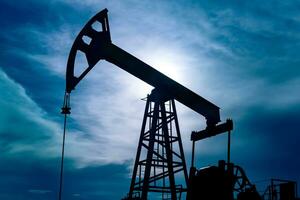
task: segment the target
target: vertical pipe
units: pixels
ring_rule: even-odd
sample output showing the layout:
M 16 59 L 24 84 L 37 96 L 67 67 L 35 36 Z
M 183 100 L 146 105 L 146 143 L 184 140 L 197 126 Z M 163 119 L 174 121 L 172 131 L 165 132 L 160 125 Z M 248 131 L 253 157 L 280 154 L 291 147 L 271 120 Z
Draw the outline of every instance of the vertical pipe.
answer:
M 62 198 L 62 193 L 63 177 L 64 162 L 64 158 L 65 144 L 66 129 L 67 115 L 65 112 L 64 117 L 64 123 L 63 138 L 62 151 L 61 158 L 61 162 L 60 177 L 60 181 L 59 196 L 59 200 L 63 199 Z
M 192 148 L 192 156 L 191 167 L 194 167 L 194 156 L 195 146 L 195 142 L 193 139 Z
M 231 141 L 231 131 L 228 131 L 228 145 L 227 160 L 228 165 L 230 162 L 230 155 Z

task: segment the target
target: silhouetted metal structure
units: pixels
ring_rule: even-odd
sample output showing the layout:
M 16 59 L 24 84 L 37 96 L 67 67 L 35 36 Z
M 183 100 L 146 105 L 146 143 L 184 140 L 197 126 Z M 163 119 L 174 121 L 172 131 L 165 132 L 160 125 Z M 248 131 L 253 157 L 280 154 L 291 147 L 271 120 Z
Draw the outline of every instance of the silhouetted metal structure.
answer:
M 194 167 L 195 146 L 195 142 L 201 140 L 218 135 L 223 133 L 228 132 L 228 148 L 227 163 L 230 163 L 230 140 L 231 132 L 233 129 L 233 122 L 231 119 L 227 119 L 225 123 L 220 124 L 216 126 L 209 126 L 205 129 L 201 131 L 193 131 L 191 134 L 191 141 L 193 142 L 192 147 L 192 160 L 191 167 Z
M 63 109 L 65 116 L 70 113 L 70 109 L 69 105 L 71 92 L 96 64 L 102 59 L 114 64 L 129 73 L 151 85 L 156 89 L 148 96 L 146 106 L 145 113 L 133 173 L 129 194 L 127 199 L 147 199 L 148 192 L 161 192 L 164 199 L 168 193 L 171 200 L 180 199 L 180 193 L 187 191 L 187 187 L 193 187 L 193 191 L 197 191 L 199 186 L 197 181 L 187 182 L 188 178 L 179 127 L 174 100 L 178 101 L 206 118 L 207 128 L 200 132 L 196 132 L 192 134 L 193 146 L 197 140 L 212 136 L 228 131 L 232 130 L 232 121 L 228 121 L 224 124 L 217 125 L 220 121 L 219 107 L 210 102 L 173 80 L 158 71 L 147 64 L 128 53 L 112 43 L 111 38 L 106 8 L 92 18 L 88 22 L 80 32 L 73 44 L 69 56 L 67 65 L 65 103 Z M 80 52 L 85 55 L 88 65 L 80 75 L 75 76 L 74 71 L 76 57 Z M 182 187 L 177 185 L 175 176 L 181 172 L 185 183 Z M 191 174 L 190 181 L 193 177 L 197 180 L 197 174 Z M 146 130 L 146 121 L 151 122 Z M 100 25 L 100 28 L 94 28 Z M 167 110 L 167 103 L 169 106 Z
M 192 155 L 192 162 L 189 177 L 188 187 L 187 200 L 245 200 L 261 200 L 261 198 L 255 187 L 255 185 L 251 184 L 244 171 L 241 167 L 230 162 L 230 133 L 233 129 L 233 124 L 232 120 L 228 119 L 225 123 L 212 127 L 208 127 L 204 130 L 200 131 L 193 131 L 191 135 L 191 141 L 193 142 Z M 202 168 L 198 170 L 194 166 L 195 142 L 201 140 L 224 133 L 224 132 L 228 132 L 228 151 L 227 162 L 223 161 L 219 161 L 219 165 Z
M 105 60 L 117 66 L 136 77 L 151 85 L 157 89 L 163 94 L 171 97 L 178 101 L 205 117 L 209 126 L 215 126 L 220 120 L 219 107 L 210 102 L 173 80 L 163 74 L 137 58 L 115 45 L 111 41 L 110 32 L 107 14 L 107 9 L 104 9 L 90 20 L 84 27 L 76 38 L 70 52 L 67 65 L 66 80 L 66 93 L 70 93 L 76 86 L 87 74 L 100 60 Z M 83 72 L 77 78 L 74 74 L 74 67 L 76 56 L 78 52 L 83 52 L 85 54 L 88 64 Z M 102 30 L 95 30 L 93 25 L 101 23 Z M 87 43 L 83 38 L 85 37 L 89 38 L 91 42 Z
M 295 181 L 278 179 L 271 179 L 270 182 L 262 196 L 263 198 L 263 200 L 296 200 L 298 195 L 297 194 L 297 184 Z
M 59 199 L 61 199 L 62 189 L 65 133 L 67 115 L 70 114 L 70 93 L 97 63 L 101 60 L 105 60 L 119 67 L 127 72 L 151 85 L 155 88 L 147 98 L 145 111 L 130 188 L 127 199 L 138 199 L 147 200 L 149 192 L 161 192 L 161 199 L 169 199 L 176 200 L 181 198 L 182 192 L 187 192 L 187 200 L 261 200 L 256 190 L 255 186 L 251 184 L 242 168 L 230 162 L 230 132 L 234 127 L 231 119 L 222 124 L 218 124 L 220 120 L 219 108 L 215 105 L 133 56 L 112 43 L 110 33 L 107 12 L 106 8 L 91 18 L 80 32 L 73 43 L 68 59 L 66 75 L 66 89 L 62 113 L 65 117 L 62 152 L 60 184 Z M 192 132 L 191 139 L 193 143 L 192 156 L 192 166 L 188 177 L 174 100 L 178 101 L 206 118 L 207 126 L 205 130 Z M 227 162 L 221 160 L 218 166 L 207 167 L 197 170 L 194 166 L 195 142 L 210 137 L 214 136 L 228 131 L 228 155 Z M 264 196 L 268 200 L 295 200 L 296 195 L 296 183 L 291 181 L 274 184 L 280 180 L 273 179 Z M 83 72 L 78 76 L 74 76 L 74 70 L 76 57 L 80 52 L 84 54 L 88 64 Z M 179 173 L 183 178 L 183 183 L 178 183 L 176 177 Z
M 220 161 L 218 166 L 212 166 L 206 167 L 198 170 L 192 166 L 190 173 L 189 180 L 189 188 L 187 196 L 187 200 L 236 200 L 262 200 L 254 185 L 251 184 L 244 171 L 240 166 L 235 165 L 232 163 L 226 163 L 224 160 Z
M 185 161 L 183 149 L 174 99 L 172 98 L 168 98 L 155 89 L 147 98 L 146 106 L 137 153 L 134 166 L 130 189 L 128 197 L 129 199 L 138 193 L 141 199 L 147 199 L 148 192 L 160 192 L 162 199 L 171 199 L 173 200 L 180 199 L 182 192 L 187 191 L 187 184 L 188 176 Z M 185 182 L 184 185 L 176 183 L 175 177 L 180 175 L 184 178 Z

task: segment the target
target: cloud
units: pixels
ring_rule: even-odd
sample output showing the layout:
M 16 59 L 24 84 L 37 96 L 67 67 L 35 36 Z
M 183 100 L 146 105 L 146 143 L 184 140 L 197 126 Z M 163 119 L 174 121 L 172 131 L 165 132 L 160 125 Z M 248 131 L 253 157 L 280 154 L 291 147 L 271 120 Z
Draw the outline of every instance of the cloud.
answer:
M 62 131 L 61 125 L 51 120 L 47 113 L 40 108 L 26 93 L 24 89 L 18 84 L 12 80 L 1 70 L 0 78 L 1 80 L 1 89 L 4 93 L 0 103 L 1 108 L 4 112 L 0 116 L 2 122 L 0 128 L 2 154 L 6 156 L 13 156 L 21 154 L 30 155 L 45 159 L 58 158 L 60 154 L 61 137 Z M 93 164 L 107 164 L 113 162 L 122 162 L 130 158 L 125 152 L 122 157 L 121 151 L 117 152 L 113 151 L 114 147 L 116 147 L 117 143 L 111 143 L 109 139 L 104 136 L 102 140 L 101 133 L 98 129 L 91 137 L 85 137 L 90 134 L 83 134 L 82 132 L 71 129 L 67 134 L 66 152 L 66 156 L 74 160 L 77 167 Z M 108 146 L 103 145 L 103 142 L 105 145 L 107 141 Z M 115 152 L 116 156 L 112 156 Z
M 171 76 L 223 108 L 222 117 L 233 116 L 237 121 L 244 116 L 242 110 L 260 104 L 279 107 L 284 103 L 290 105 L 296 103 L 299 97 L 295 95 L 289 95 L 289 89 L 298 84 L 296 80 L 291 80 L 283 84 L 276 85 L 268 80 L 270 76 L 256 76 L 255 70 L 262 68 L 268 60 L 264 61 L 259 65 L 250 67 L 247 63 L 250 58 L 245 58 L 235 50 L 235 43 L 248 50 L 247 43 L 253 41 L 252 34 L 271 32 L 272 25 L 264 26 L 258 25 L 264 21 L 257 20 L 255 7 L 250 7 L 245 16 L 237 11 L 229 4 L 223 12 L 218 5 L 203 5 L 210 9 L 205 10 L 198 6 L 192 8 L 188 14 L 182 10 L 180 3 L 172 3 L 172 8 L 167 4 L 156 4 L 140 3 L 130 7 L 128 3 L 110 2 L 105 2 L 101 5 L 94 1 L 90 1 L 83 5 L 79 2 L 69 3 L 85 12 L 85 19 L 92 15 L 92 11 L 86 11 L 86 7 L 94 9 L 101 7 L 113 7 L 109 13 L 113 41 L 120 46 Z M 84 146 L 84 149 L 94 149 L 99 145 L 102 149 L 101 153 L 97 151 L 82 159 L 90 163 L 124 162 L 134 153 L 137 138 L 133 140 L 125 140 L 119 145 L 120 130 L 127 130 L 125 134 L 131 138 L 138 134 L 144 105 L 138 99 L 146 95 L 152 88 L 113 66 L 101 61 L 78 87 L 72 94 L 72 118 L 71 123 L 79 130 L 74 136 L 75 140 L 81 142 L 70 141 L 75 146 Z M 42 28 L 36 26 L 26 27 L 17 30 L 32 38 L 38 38 L 41 45 L 48 53 L 30 53 L 26 52 L 24 58 L 32 62 L 43 63 L 44 72 L 52 72 L 56 80 L 60 80 L 61 85 L 56 84 L 53 90 L 59 89 L 62 93 L 65 66 L 68 52 L 73 40 L 85 22 L 83 19 L 75 15 L 70 17 L 60 17 L 61 24 L 50 27 L 46 35 Z M 190 130 L 202 128 L 203 124 L 187 109 L 179 105 L 179 112 L 185 136 L 188 140 Z M 244 43 L 236 36 L 234 31 L 245 33 Z M 269 24 L 274 23 L 267 15 L 260 15 Z M 128 152 L 117 156 L 108 156 L 112 152 Z M 141 8 L 152 6 L 155 12 Z M 269 96 L 273 96 L 274 101 L 269 102 Z M 190 8 L 193 4 L 187 3 L 185 7 Z M 77 150 L 69 152 L 75 156 Z M 74 24 L 70 24 L 70 21 L 79 20 Z M 185 76 L 176 77 L 175 70 L 178 74 Z M 58 0 L 52 5 L 60 5 Z M 221 36 L 229 40 L 220 40 Z M 129 110 L 127 105 L 134 105 Z M 281 91 L 273 94 L 273 90 Z M 29 91 L 34 87 L 28 86 Z M 259 26 L 266 30 L 259 30 Z M 229 62 L 224 64 L 224 59 Z M 144 19 L 141 23 L 140 18 Z M 139 37 L 131 37 L 135 35 Z
M 0 115 L 2 123 L 0 127 L 3 138 L 0 142 L 4 152 L 12 156 L 23 154 L 39 157 L 58 159 L 60 149 L 62 117 L 58 114 L 64 90 L 64 81 L 65 66 L 69 50 L 76 35 L 89 18 L 106 6 L 109 10 L 109 16 L 112 39 L 114 43 L 175 79 L 197 93 L 221 107 L 222 119 L 233 117 L 235 124 L 232 147 L 234 160 L 245 165 L 253 177 L 278 174 L 288 177 L 297 176 L 297 172 L 280 170 L 278 163 L 282 160 L 287 163 L 286 168 L 291 169 L 299 164 L 292 158 L 297 156 L 295 146 L 288 143 L 298 140 L 296 123 L 300 97 L 299 90 L 299 24 L 298 3 L 275 1 L 270 5 L 256 1 L 246 2 L 230 2 L 222 3 L 202 1 L 192 2 L 182 1 L 172 2 L 100 1 L 57 1 L 46 2 L 31 1 L 14 5 L 8 1 L 1 2 L 1 17 L 7 19 L 0 21 L 4 31 L 0 34 L 3 50 L 0 55 L 2 71 L 0 75 L 4 94 L 0 106 L 4 112 Z M 150 92 L 151 87 L 107 62 L 100 62 L 87 76 L 72 93 L 71 99 L 72 113 L 69 119 L 66 149 L 66 158 L 71 160 L 69 165 L 80 171 L 92 167 L 102 170 L 107 165 L 117 164 L 127 169 L 134 157 L 144 109 L 145 102 L 138 100 Z M 226 157 L 226 135 L 200 142 L 197 147 L 199 167 L 206 163 L 215 164 L 218 159 Z M 189 139 L 190 131 L 204 128 L 204 119 L 178 103 L 178 111 L 185 150 L 189 159 L 191 145 Z M 281 142 L 281 133 L 286 131 L 292 133 Z M 26 190 L 42 190 L 46 188 L 31 187 Z M 82 193 L 73 190 L 70 194 L 79 194 L 83 198 Z M 103 195 L 108 199 L 109 194 L 100 193 L 93 196 Z M 266 159 L 272 164 L 262 166 Z M 282 130 L 278 124 L 282 124 L 288 130 Z M 288 154 L 283 153 L 285 148 L 290 150 Z M 11 121 L 19 125 L 12 125 Z M 121 173 L 128 174 L 128 170 Z
M 34 174 L 39 174 L 41 177 L 48 176 L 48 172 L 42 175 L 40 174 L 37 166 L 41 163 L 46 163 L 45 171 L 54 166 L 55 170 L 58 169 L 58 163 L 56 163 L 59 153 L 59 139 L 60 127 L 49 119 L 46 112 L 41 109 L 27 94 L 23 87 L 18 84 L 9 77 L 0 69 L 0 88 L 1 92 L 0 109 L 4 112 L 1 112 L 0 117 L 1 124 L 0 125 L 0 146 L 1 164 L 0 169 L 3 182 L 1 182 L 0 198 L 5 199 L 15 199 L 28 197 L 27 190 L 33 187 L 37 188 L 42 187 L 41 182 L 34 178 Z M 44 188 L 48 187 L 47 183 L 45 183 Z
M 55 144 L 52 139 L 58 137 L 58 131 L 60 128 L 57 124 L 48 120 L 45 112 L 34 102 L 28 97 L 24 89 L 12 80 L 1 70 L 0 73 L 2 97 L 0 101 L 1 110 L 3 111 L 0 117 L 2 122 L 0 127 L 1 141 L 3 150 L 2 153 L 12 153 L 29 152 L 43 156 L 48 155 L 46 156 L 53 157 L 58 153 L 55 150 Z M 42 148 L 46 146 L 46 149 Z
M 132 77 L 123 72 L 114 66 L 104 63 L 100 63 L 87 77 L 72 95 L 72 120 L 76 125 L 77 131 L 71 128 L 74 133 L 69 140 L 69 155 L 75 158 L 84 165 L 91 164 L 123 163 L 134 155 L 144 108 L 144 104 L 140 99 L 150 92 L 151 87 Z M 64 76 L 66 56 L 71 45 L 72 37 L 75 33 L 69 34 L 76 28 L 63 24 L 54 32 L 50 30 L 47 35 L 41 28 L 29 27 L 17 30 L 32 38 L 39 38 L 40 45 L 47 49 L 46 53 L 38 54 L 40 53 L 22 52 L 23 58 L 31 62 L 38 63 L 43 68 L 43 72 L 38 73 L 52 72 L 51 75 L 55 80 L 60 79 Z M 178 71 L 171 76 L 179 76 L 187 67 L 184 61 L 190 62 L 186 54 L 180 51 L 177 44 L 171 44 L 157 37 L 143 47 L 129 36 L 137 34 L 137 30 L 132 30 L 132 34 L 127 33 L 125 36 L 121 36 L 120 32 L 124 34 L 124 29 L 121 27 L 114 32 L 117 41 L 128 41 L 123 45 L 127 48 L 137 47 L 133 52 L 151 64 L 159 65 L 162 71 L 167 72 L 166 69 Z M 139 43 L 146 39 L 147 35 L 141 35 Z M 154 52 L 153 51 L 160 43 L 161 47 Z M 154 27 L 153 22 L 149 21 L 149 26 Z M 133 22 L 129 21 L 123 25 L 126 26 Z M 134 105 L 129 110 L 127 105 Z M 84 154 L 85 149 L 90 154 Z M 121 134 L 120 130 L 127 130 Z M 120 137 L 124 138 L 120 144 Z M 120 37 L 128 37 L 125 39 L 120 39 Z M 142 11 L 137 14 L 142 16 Z M 177 28 L 174 23 L 173 29 Z M 57 83 L 53 89 L 58 87 Z M 28 85 L 30 91 L 32 86 Z M 100 112 L 94 109 L 99 108 Z M 161 54 L 166 54 L 161 58 Z M 165 24 L 170 20 L 166 20 Z M 78 31 L 81 27 L 77 27 Z M 170 46 L 173 50 L 169 50 Z M 136 113 L 140 113 L 139 117 Z
M 40 199 L 40 195 L 45 199 L 51 199 L 56 198 L 57 194 L 60 160 L 61 136 L 62 130 L 60 126 L 49 118 L 47 113 L 40 108 L 27 94 L 23 88 L 0 70 L 0 88 L 3 94 L 0 103 L 0 109 L 3 111 L 0 116 L 1 123 L 0 128 L 1 159 L 2 163 L 0 170 L 2 173 L 2 179 L 5 183 L 0 190 L 0 197 L 6 199 L 28 198 L 33 199 Z M 101 154 L 102 150 L 100 141 L 90 142 L 94 138 L 86 139 L 81 133 L 69 131 L 67 135 L 65 166 L 64 196 L 71 196 L 74 194 L 80 194 L 80 198 L 95 199 L 100 196 L 104 199 L 110 199 L 110 197 L 118 198 L 126 194 L 128 182 L 127 172 L 127 167 L 120 165 L 108 165 L 114 153 L 105 152 L 104 156 Z M 111 187 L 113 186 L 119 189 L 119 193 L 105 192 L 105 190 L 95 193 L 99 188 Z M 104 176 L 110 176 L 110 181 L 107 180 L 104 186 L 102 182 Z M 79 176 L 82 184 L 74 184 Z M 106 164 L 106 167 L 99 166 L 99 164 Z M 120 184 L 115 184 L 117 179 Z M 99 167 L 89 167 L 95 165 Z M 95 174 L 98 174 L 96 179 Z
M 1 199 L 41 199 L 49 200 L 57 198 L 59 186 L 59 170 L 58 166 L 59 160 L 53 159 L 46 161 L 31 157 L 26 157 L 27 159 L 21 156 L 19 157 L 1 158 L 2 164 L 0 168 L 2 173 L 0 193 Z M 129 178 L 123 175 L 128 173 L 126 165 L 110 165 L 94 167 L 87 167 L 79 169 L 71 167 L 75 164 L 70 160 L 66 158 L 65 163 L 63 193 L 63 199 L 71 199 L 78 198 L 78 195 L 73 194 L 79 194 L 81 199 L 90 199 L 92 200 L 101 198 L 105 200 L 114 199 L 120 199 L 125 196 L 128 191 L 130 181 Z M 111 188 L 115 188 L 115 190 L 111 190 Z

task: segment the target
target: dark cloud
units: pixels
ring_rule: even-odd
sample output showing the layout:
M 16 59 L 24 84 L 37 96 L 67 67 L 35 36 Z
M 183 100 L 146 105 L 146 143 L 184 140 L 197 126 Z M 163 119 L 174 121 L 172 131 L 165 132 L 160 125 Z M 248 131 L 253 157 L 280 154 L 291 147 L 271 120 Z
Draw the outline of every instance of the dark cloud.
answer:
M 237 147 L 236 152 L 234 155 L 251 170 L 255 170 L 257 174 L 261 174 L 261 176 L 273 177 L 277 177 L 279 176 L 294 179 L 298 177 L 298 170 L 300 166 L 300 162 L 297 158 L 298 154 L 298 125 L 300 118 L 298 114 L 300 110 L 299 107 L 276 110 L 269 110 L 262 107 L 257 107 L 251 109 L 243 120 L 238 122 L 240 124 L 241 128 L 237 134 L 236 138 L 247 138 L 246 142 L 244 147 Z
M 299 19 L 295 18 L 295 10 L 299 5 L 291 3 L 283 4 L 279 1 L 273 1 L 266 4 L 260 2 L 252 1 L 250 2 L 235 2 L 220 4 L 207 3 L 203 7 L 208 9 L 206 11 L 208 19 L 219 32 L 214 36 L 216 40 L 231 50 L 238 58 L 237 62 L 230 63 L 237 66 L 241 70 L 252 76 L 269 80 L 273 82 L 281 82 L 300 77 L 297 67 L 300 61 L 296 55 L 299 49 L 299 38 L 300 24 Z
M 59 187 L 59 167 L 60 159 L 39 159 L 33 158 L 31 154 L 25 154 L 21 155 L 1 158 L 1 162 L 0 171 L 2 175 L 0 186 L 1 184 L 0 195 L 1 199 L 31 199 L 35 200 L 44 199 L 46 200 L 57 199 Z M 87 199 L 92 200 L 100 198 L 104 200 L 115 199 L 120 199 L 126 195 L 128 191 L 129 179 L 126 175 L 128 172 L 126 165 L 110 165 L 94 167 L 88 167 L 80 169 L 74 168 L 74 164 L 71 160 L 66 160 L 65 165 L 65 169 L 63 197 L 65 199 Z M 24 159 L 25 156 L 28 159 Z

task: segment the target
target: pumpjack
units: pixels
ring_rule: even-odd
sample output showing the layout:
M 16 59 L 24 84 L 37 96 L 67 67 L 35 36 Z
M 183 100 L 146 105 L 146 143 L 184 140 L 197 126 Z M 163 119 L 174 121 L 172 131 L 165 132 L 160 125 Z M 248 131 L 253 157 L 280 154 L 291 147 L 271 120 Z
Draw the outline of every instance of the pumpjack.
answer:
M 233 128 L 233 124 L 232 120 L 228 120 L 224 123 L 220 123 L 220 110 L 217 106 L 185 87 L 178 83 L 112 43 L 107 13 L 108 9 L 104 9 L 89 20 L 77 36 L 72 46 L 67 63 L 66 78 L 66 86 L 64 104 L 61 112 L 66 116 L 70 113 L 70 93 L 101 59 L 113 64 L 154 87 L 151 93 L 146 97 L 146 105 L 136 157 L 133 169 L 132 177 L 128 195 L 124 199 L 140 199 L 145 200 L 149 198 L 150 194 L 154 195 L 159 194 L 162 199 L 170 199 L 174 200 L 181 199 L 184 195 L 189 200 L 203 199 L 204 200 L 233 200 L 235 191 L 239 192 L 238 200 L 258 200 L 257 193 L 254 186 L 250 183 L 241 167 L 237 166 L 230 162 L 220 161 L 219 165 L 197 170 L 194 166 L 194 147 L 196 141 L 217 135 L 226 132 L 230 132 Z M 204 130 L 196 132 L 192 132 L 191 138 L 193 145 L 192 166 L 188 175 L 180 132 L 175 103 L 175 99 L 197 113 L 205 117 L 207 126 Z M 76 77 L 74 73 L 76 56 L 79 52 L 84 53 L 88 64 L 83 72 Z M 101 31 L 94 28 L 96 23 L 101 25 Z M 83 39 L 89 37 L 89 41 Z

